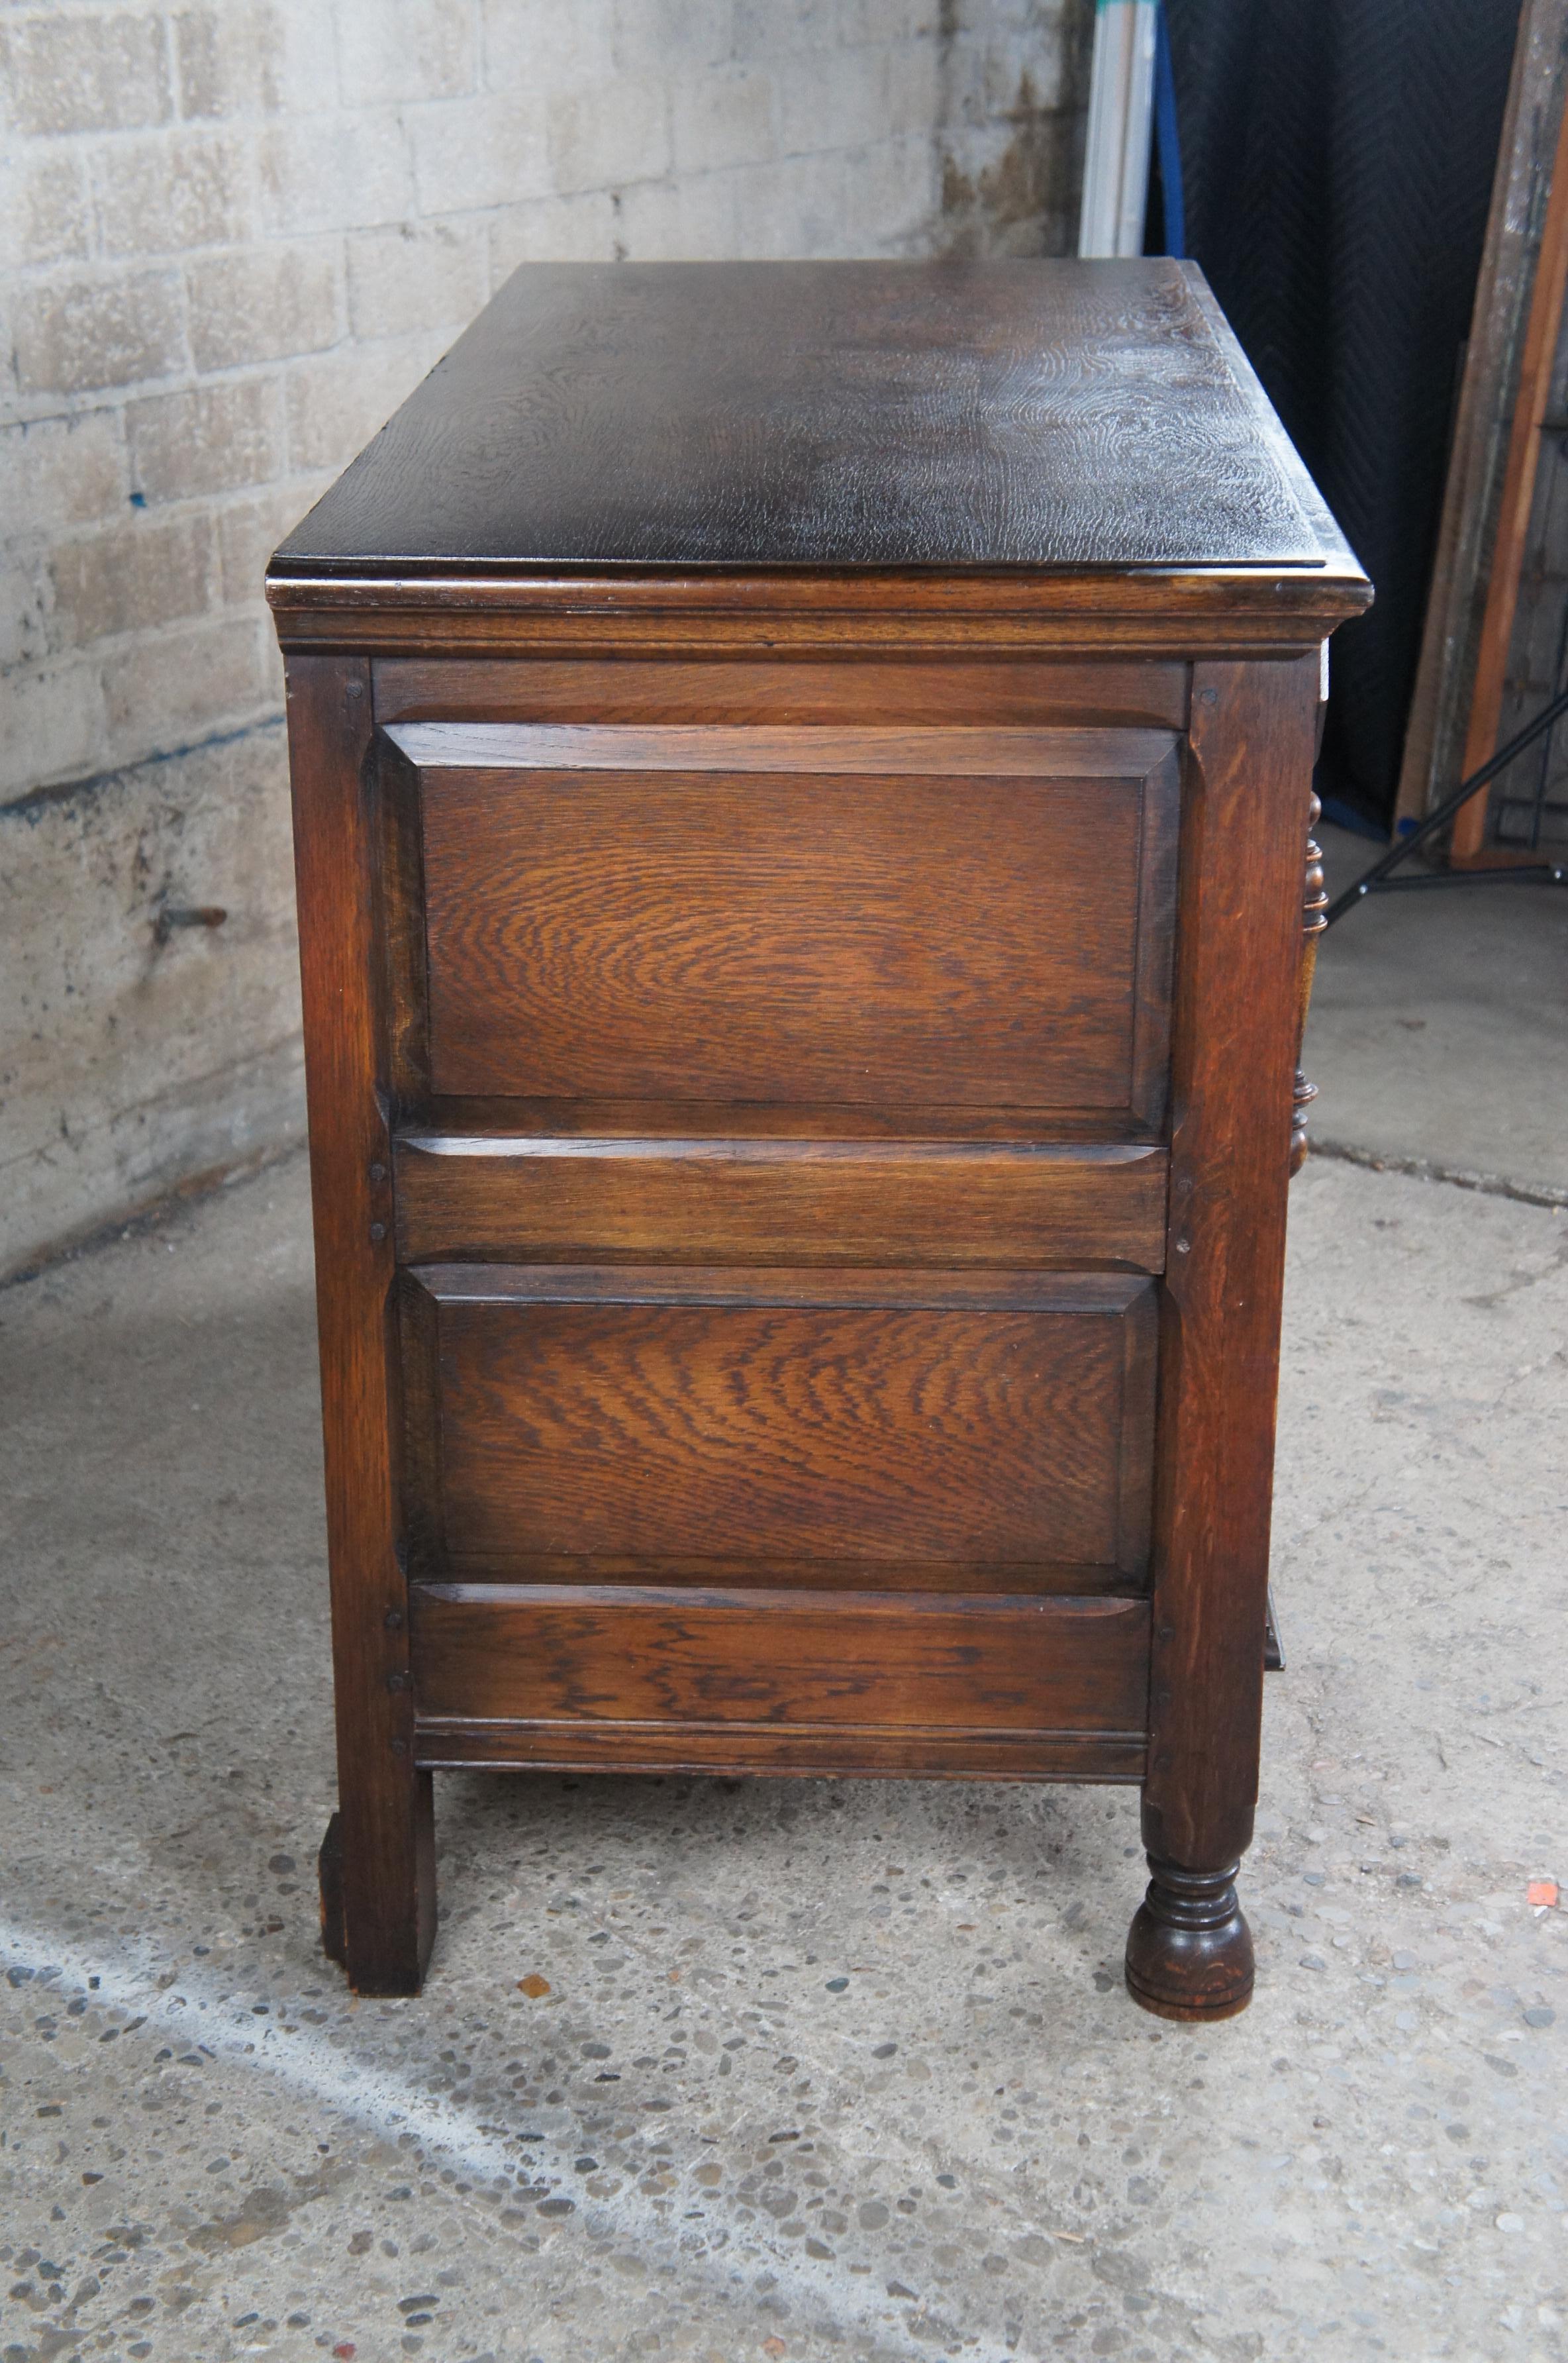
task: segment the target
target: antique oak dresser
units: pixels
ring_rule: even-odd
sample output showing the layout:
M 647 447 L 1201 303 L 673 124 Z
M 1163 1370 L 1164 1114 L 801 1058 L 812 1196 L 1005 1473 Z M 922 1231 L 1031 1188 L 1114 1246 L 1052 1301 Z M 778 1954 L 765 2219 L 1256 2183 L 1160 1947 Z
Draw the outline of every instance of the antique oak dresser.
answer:
M 326 1943 L 362 1993 L 415 1991 L 436 1930 L 431 1775 L 451 1767 L 1138 1782 L 1152 1877 L 1128 1945 L 1129 1988 L 1152 2011 L 1218 2018 L 1245 2005 L 1253 1951 L 1233 1884 L 1256 1799 L 1286 1191 L 1298 1141 L 1304 946 L 1320 914 L 1309 861 L 1310 785 L 1327 636 L 1371 594 L 1194 268 L 1155 261 L 526 266 L 275 555 L 268 582 L 287 669 L 317 1258 L 340 1794 L 321 1860 Z

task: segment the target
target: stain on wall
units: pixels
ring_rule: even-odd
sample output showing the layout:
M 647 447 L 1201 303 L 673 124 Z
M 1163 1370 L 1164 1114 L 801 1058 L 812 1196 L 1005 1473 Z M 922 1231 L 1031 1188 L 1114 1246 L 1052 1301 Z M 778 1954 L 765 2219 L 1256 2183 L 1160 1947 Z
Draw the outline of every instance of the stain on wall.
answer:
M 1022 5 L 986 6 L 986 0 L 942 0 L 939 20 L 942 94 L 937 130 L 940 183 L 934 250 L 951 255 L 1043 256 L 1075 252 L 1094 22 L 1093 0 L 1022 0 Z

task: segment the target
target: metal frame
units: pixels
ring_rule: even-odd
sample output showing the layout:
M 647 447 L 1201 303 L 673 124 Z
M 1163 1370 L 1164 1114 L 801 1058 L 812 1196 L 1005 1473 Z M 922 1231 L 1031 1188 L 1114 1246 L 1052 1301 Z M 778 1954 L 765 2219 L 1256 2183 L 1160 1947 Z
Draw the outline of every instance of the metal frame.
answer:
M 1568 884 L 1568 866 L 1552 863 L 1435 872 L 1397 878 L 1390 873 L 1412 853 L 1452 823 L 1456 814 L 1526 749 L 1546 734 L 1568 711 L 1568 689 L 1563 689 L 1550 704 L 1374 864 L 1368 871 L 1331 903 L 1323 919 L 1327 928 L 1372 893 L 1456 887 L 1470 884 Z

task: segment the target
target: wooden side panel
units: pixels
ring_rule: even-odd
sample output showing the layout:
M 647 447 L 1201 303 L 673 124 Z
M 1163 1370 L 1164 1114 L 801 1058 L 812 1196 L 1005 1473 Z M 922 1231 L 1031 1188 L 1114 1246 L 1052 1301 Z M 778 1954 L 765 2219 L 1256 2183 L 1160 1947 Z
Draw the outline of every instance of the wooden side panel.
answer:
M 429 1076 L 435 1093 L 580 1097 L 1137 1111 L 1153 1129 L 1162 1116 L 1173 904 L 1176 769 L 1156 733 L 845 733 L 776 732 L 771 749 L 755 732 L 484 732 L 498 760 L 488 766 L 453 760 L 466 726 L 421 725 L 398 734 L 421 768 L 429 982 Z M 602 769 L 617 737 L 629 769 Z M 922 757 L 921 737 L 949 743 Z
M 371 736 L 369 665 L 359 660 L 293 657 L 288 666 L 288 723 L 293 800 L 321 1365 L 340 1798 L 345 1968 L 359 1991 L 416 1991 L 434 1936 L 436 1913 L 430 1779 L 414 1767 L 404 1577 L 398 1563 L 391 1442 L 398 1418 L 398 1369 L 389 1304 L 393 1271 L 390 1135 L 386 1119 L 383 977 L 376 937 L 378 836 L 367 756 Z
M 522 1262 L 611 1259 L 697 1262 L 979 1265 L 1157 1271 L 1164 1259 L 1166 1152 L 1151 1146 L 1054 1147 L 998 1143 L 465 1137 L 414 1131 L 396 1143 L 395 1173 L 399 1254 L 410 1262 L 459 1256 Z
M 934 1743 L 941 1769 L 985 1769 L 1021 1743 L 1077 1735 L 1109 1742 L 1128 1755 L 1141 1747 L 1146 1708 L 1149 1609 L 1142 1600 L 976 1598 L 850 1594 L 831 1600 L 787 1590 L 746 1592 L 423 1585 L 415 1587 L 414 1654 L 421 1752 L 449 1761 L 469 1744 L 480 1759 L 504 1746 L 512 1760 L 533 1761 L 567 1745 L 577 1762 L 617 1762 L 639 1747 L 698 1763 L 746 1750 L 757 1769 L 812 1766 L 828 1750 L 856 1749 L 863 1759 L 912 1743 L 917 1764 Z
M 1143 1822 L 1151 1856 L 1198 1871 L 1231 1865 L 1250 1842 L 1257 1781 L 1277 1370 L 1300 953 L 1302 837 L 1309 809 L 1318 682 L 1315 660 L 1285 664 L 1203 666 L 1195 671 L 1191 771 L 1184 822 L 1172 1090 L 1174 1109 L 1169 1237 L 1162 1309 L 1151 1741 Z
M 947 725 L 1187 727 L 1187 667 L 1180 661 L 1151 660 L 985 662 L 813 662 L 586 661 L 391 659 L 375 661 L 376 714 L 383 725 L 408 719 L 580 723 Z
M 502 1270 L 451 1266 L 416 1275 L 436 1304 L 436 1388 L 440 1435 L 439 1517 L 447 1565 L 503 1568 L 509 1560 L 835 1561 L 887 1570 L 907 1561 L 1117 1569 L 1134 1585 L 1145 1563 L 1153 1417 L 1154 1289 L 1148 1281 L 1009 1273 L 988 1279 L 901 1273 Z

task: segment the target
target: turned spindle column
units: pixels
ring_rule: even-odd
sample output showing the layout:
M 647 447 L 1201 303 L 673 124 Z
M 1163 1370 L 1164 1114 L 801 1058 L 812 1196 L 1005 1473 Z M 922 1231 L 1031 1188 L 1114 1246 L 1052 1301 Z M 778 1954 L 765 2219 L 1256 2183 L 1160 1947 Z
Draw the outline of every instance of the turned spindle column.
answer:
M 1305 870 L 1297 1068 L 1294 1082 L 1289 1169 L 1292 1175 L 1301 1169 L 1308 1153 L 1308 1122 L 1309 1107 L 1318 1095 L 1318 1087 L 1308 1079 L 1299 1062 L 1312 991 L 1320 939 L 1326 927 L 1328 901 L 1320 849 L 1311 833 L 1321 813 L 1320 802 L 1314 793 L 1310 800 Z

